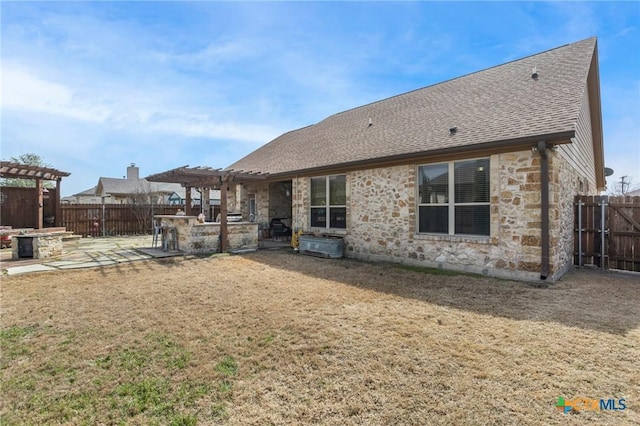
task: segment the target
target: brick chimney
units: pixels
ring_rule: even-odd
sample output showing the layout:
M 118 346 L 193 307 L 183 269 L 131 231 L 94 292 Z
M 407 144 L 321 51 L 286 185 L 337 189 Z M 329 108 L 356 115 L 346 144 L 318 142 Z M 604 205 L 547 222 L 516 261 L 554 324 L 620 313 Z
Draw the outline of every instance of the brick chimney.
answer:
M 139 168 L 134 164 L 136 163 L 131 163 L 131 164 L 127 169 L 127 180 L 139 180 Z

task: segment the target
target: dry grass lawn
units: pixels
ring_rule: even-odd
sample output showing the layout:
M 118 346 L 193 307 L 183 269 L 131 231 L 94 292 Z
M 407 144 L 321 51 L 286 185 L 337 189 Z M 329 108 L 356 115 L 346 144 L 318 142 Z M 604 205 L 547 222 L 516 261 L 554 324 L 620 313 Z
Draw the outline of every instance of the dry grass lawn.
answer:
M 35 274 L 2 278 L 1 325 L 1 424 L 228 424 L 232 425 L 329 424 L 455 424 L 594 424 L 605 425 L 640 424 L 640 281 L 637 276 L 581 271 L 568 274 L 561 282 L 544 289 L 513 282 L 459 275 L 446 276 L 348 260 L 325 260 L 283 252 L 261 252 L 239 256 L 138 262 L 100 269 Z M 627 409 L 620 411 L 582 411 L 573 415 L 563 414 L 553 406 L 558 398 L 625 398 Z

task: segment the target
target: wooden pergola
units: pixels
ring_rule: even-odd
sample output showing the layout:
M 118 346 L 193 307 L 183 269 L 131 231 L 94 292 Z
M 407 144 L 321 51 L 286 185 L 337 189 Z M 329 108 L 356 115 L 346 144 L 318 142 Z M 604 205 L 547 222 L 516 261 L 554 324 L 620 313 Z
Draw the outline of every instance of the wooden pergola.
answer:
M 0 161 L 0 178 L 9 178 L 28 179 L 35 180 L 35 184 L 37 195 L 37 205 L 35 207 L 37 217 L 36 218 L 37 229 L 42 229 L 44 226 L 43 219 L 43 203 L 44 191 L 43 180 L 56 181 L 56 196 L 54 200 L 54 226 L 60 226 L 61 209 L 60 204 L 61 195 L 60 190 L 60 186 L 62 177 L 68 177 L 70 173 L 61 171 L 53 168 L 22 164 L 13 162 L 4 161 Z
M 186 205 L 191 206 L 191 188 L 220 189 L 220 221 L 221 251 L 226 252 L 228 245 L 227 234 L 227 195 L 228 185 L 232 183 L 241 183 L 261 181 L 265 180 L 269 174 L 230 170 L 214 169 L 210 167 L 189 167 L 188 165 L 163 172 L 148 176 L 144 179 L 153 182 L 180 183 L 186 190 Z

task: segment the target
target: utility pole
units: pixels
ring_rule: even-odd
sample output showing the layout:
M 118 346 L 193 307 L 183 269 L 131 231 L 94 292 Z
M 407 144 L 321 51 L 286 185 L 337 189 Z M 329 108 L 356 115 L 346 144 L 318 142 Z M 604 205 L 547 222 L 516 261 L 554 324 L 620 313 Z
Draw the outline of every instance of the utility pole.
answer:
M 622 176 L 620 180 L 620 184 L 621 190 L 622 195 L 626 194 L 626 186 L 627 188 L 629 184 L 628 180 L 626 183 L 625 180 L 628 176 Z

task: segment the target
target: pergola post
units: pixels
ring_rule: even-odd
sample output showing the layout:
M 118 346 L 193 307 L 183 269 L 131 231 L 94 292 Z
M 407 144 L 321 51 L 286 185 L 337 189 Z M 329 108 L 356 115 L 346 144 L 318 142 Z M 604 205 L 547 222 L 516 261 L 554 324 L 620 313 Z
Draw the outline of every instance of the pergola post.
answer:
M 221 217 L 220 230 L 220 252 L 225 253 L 227 250 L 228 244 L 227 235 L 228 231 L 227 222 L 227 194 L 228 178 L 226 175 L 221 181 L 221 185 L 220 189 L 221 193 L 220 208 Z
M 202 187 L 201 190 L 201 213 L 205 214 L 206 219 L 210 219 L 210 198 L 209 196 L 210 192 L 210 188 L 208 187 Z
M 192 202 L 191 197 L 191 187 L 189 186 L 185 186 L 185 214 L 190 216 L 191 212 L 191 206 Z
M 37 206 L 36 213 L 36 229 L 43 229 L 43 203 L 44 199 L 43 194 L 43 183 L 42 179 L 35 179 L 36 186 L 37 202 L 36 201 Z
M 54 227 L 60 227 L 62 222 L 61 214 L 61 178 L 56 178 L 56 194 L 54 200 Z

